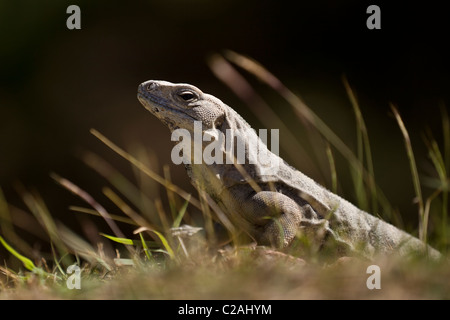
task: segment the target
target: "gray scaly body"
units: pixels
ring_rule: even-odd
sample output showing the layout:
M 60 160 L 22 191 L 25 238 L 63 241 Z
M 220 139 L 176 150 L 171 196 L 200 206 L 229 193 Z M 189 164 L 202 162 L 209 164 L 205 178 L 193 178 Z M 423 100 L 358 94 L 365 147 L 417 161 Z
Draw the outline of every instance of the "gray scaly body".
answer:
M 193 184 L 208 193 L 233 222 L 237 224 L 255 239 L 258 244 L 274 246 L 280 248 L 288 248 L 293 245 L 295 239 L 302 236 L 319 250 L 328 250 L 339 256 L 356 254 L 371 259 L 377 254 L 387 254 L 395 252 L 404 255 L 411 253 L 426 253 L 431 257 L 440 257 L 439 253 L 411 235 L 359 209 L 354 205 L 323 187 L 299 171 L 290 166 L 276 155 L 270 152 L 251 127 L 238 113 L 218 99 L 189 84 L 175 84 L 164 81 L 147 81 L 140 85 L 138 91 L 138 99 L 146 108 L 171 130 L 184 129 L 193 136 L 194 130 L 194 121 L 201 121 L 203 133 L 213 130 L 225 134 L 227 130 L 233 140 L 238 139 L 245 142 L 249 142 L 245 151 L 245 163 L 239 165 L 223 163 L 214 163 L 186 164 L 187 172 Z M 269 168 L 258 162 L 251 164 L 249 158 L 260 152 L 264 152 Z M 225 157 L 232 157 L 227 149 L 222 148 Z M 269 166 L 274 163 L 278 164 L 275 169 Z

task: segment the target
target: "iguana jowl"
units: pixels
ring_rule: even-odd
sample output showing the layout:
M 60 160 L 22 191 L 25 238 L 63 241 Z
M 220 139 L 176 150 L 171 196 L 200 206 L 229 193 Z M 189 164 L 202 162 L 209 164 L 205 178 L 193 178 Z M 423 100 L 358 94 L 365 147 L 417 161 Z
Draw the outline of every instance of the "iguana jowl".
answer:
M 291 246 L 297 235 L 302 234 L 311 242 L 318 244 L 318 248 L 332 248 L 338 256 L 355 254 L 370 258 L 377 254 L 397 252 L 405 255 L 411 252 L 422 253 L 427 252 L 429 256 L 437 257 L 441 255 L 435 250 L 426 246 L 418 239 L 395 227 L 359 209 L 352 204 L 326 189 L 299 171 L 290 166 L 276 155 L 270 152 L 251 127 L 238 113 L 218 99 L 189 84 L 176 84 L 164 81 L 155 81 L 151 80 L 141 84 L 138 89 L 138 98 L 142 105 L 168 127 L 172 132 L 177 129 L 186 129 L 192 136 L 194 131 L 194 121 L 201 121 L 203 133 L 209 130 L 218 130 L 224 134 L 227 129 L 233 139 L 240 139 L 245 142 L 257 142 L 248 144 L 245 153 L 245 163 L 241 165 L 218 163 L 187 164 L 186 168 L 192 183 L 210 195 L 231 220 L 243 227 L 260 245 L 270 245 L 283 248 Z M 277 163 L 276 168 L 269 175 L 261 163 L 249 163 L 250 155 L 262 152 Z M 224 157 L 234 157 L 226 153 Z M 226 149 L 222 148 L 222 152 L 227 153 Z

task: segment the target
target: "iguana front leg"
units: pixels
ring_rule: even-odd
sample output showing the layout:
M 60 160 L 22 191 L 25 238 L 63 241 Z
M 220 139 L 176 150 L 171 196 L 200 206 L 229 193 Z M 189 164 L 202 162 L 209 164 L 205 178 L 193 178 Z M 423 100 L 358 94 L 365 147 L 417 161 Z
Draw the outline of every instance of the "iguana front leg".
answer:
M 283 248 L 290 244 L 296 235 L 302 220 L 315 214 L 314 210 L 308 205 L 302 206 L 292 199 L 285 195 L 278 192 L 270 191 L 261 191 L 257 192 L 250 190 L 243 192 L 243 185 L 231 187 L 229 191 L 235 200 L 235 206 L 234 210 L 237 210 L 240 216 L 250 223 L 253 227 L 251 231 L 252 235 L 259 244 L 273 246 Z
M 297 199 L 297 202 L 287 195 L 274 191 L 248 191 L 244 197 L 242 193 L 243 187 L 239 185 L 239 188 L 235 187 L 229 189 L 231 194 L 236 200 L 237 207 L 235 208 L 241 217 L 248 221 L 253 227 L 250 232 L 258 244 L 271 246 L 279 248 L 290 248 L 295 241 L 295 238 L 303 235 L 309 242 L 308 246 L 303 250 L 314 251 L 328 249 L 336 255 L 339 256 L 350 254 L 354 251 L 352 247 L 347 242 L 342 240 L 330 227 L 329 221 L 316 212 L 307 201 Z
M 269 245 L 281 248 L 288 246 L 295 237 L 305 210 L 294 201 L 288 197 L 280 193 L 269 191 L 261 191 L 250 195 L 245 202 L 241 203 L 242 215 L 256 226 L 254 231 L 254 235 L 258 243 L 265 245 Z

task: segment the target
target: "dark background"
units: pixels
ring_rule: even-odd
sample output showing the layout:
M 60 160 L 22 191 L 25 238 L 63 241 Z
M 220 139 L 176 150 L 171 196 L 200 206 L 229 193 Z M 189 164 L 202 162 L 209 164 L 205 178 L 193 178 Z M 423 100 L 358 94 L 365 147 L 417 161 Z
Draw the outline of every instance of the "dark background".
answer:
M 0 0 L 0 184 L 10 202 L 23 207 L 14 186 L 18 180 L 28 188 L 35 188 L 43 197 L 54 217 L 69 223 L 74 219 L 67 206 L 81 202 L 53 182 L 49 176 L 49 172 L 57 172 L 97 196 L 105 182 L 83 164 L 78 155 L 81 150 L 95 151 L 128 176 L 133 177 L 131 167 L 89 134 L 89 128 L 96 128 L 120 146 L 130 149 L 135 144 L 155 152 L 159 162 L 155 166 L 160 173 L 162 164 L 170 163 L 170 132 L 142 108 L 136 98 L 137 85 L 145 80 L 154 79 L 190 83 L 218 97 L 245 116 L 256 129 L 262 127 L 241 102 L 209 70 L 206 61 L 207 55 L 229 49 L 250 56 L 263 64 L 297 94 L 351 146 L 356 146 L 354 115 L 342 84 L 342 75 L 346 75 L 358 95 L 371 138 L 377 180 L 391 201 L 414 227 L 418 209 L 412 204 L 414 192 L 402 138 L 395 120 L 390 116 L 389 101 L 397 105 L 412 136 L 420 172 L 425 174 L 429 166 L 421 134 L 428 126 L 439 140 L 441 130 L 439 104 L 448 105 L 450 84 L 448 12 L 441 6 L 428 1 L 420 6 L 407 2 L 393 4 L 383 1 L 269 1 L 265 0 L 195 1 L 14 1 Z M 75 3 L 81 7 L 81 30 L 67 30 L 66 25 L 66 7 Z M 381 7 L 381 30 L 367 30 L 366 25 L 366 9 L 372 3 Z M 298 126 L 299 122 L 293 119 L 286 104 L 269 95 L 271 105 L 290 127 Z M 171 166 L 174 182 L 192 192 L 183 168 Z M 342 195 L 353 201 L 353 192 L 344 188 Z M 309 175 L 307 168 L 297 167 Z

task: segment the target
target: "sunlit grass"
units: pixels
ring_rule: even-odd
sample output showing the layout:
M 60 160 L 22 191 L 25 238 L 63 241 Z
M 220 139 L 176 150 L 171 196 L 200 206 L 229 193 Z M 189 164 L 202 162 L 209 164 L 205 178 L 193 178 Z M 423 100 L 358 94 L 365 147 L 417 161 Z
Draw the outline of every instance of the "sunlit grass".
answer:
M 140 298 L 193 299 L 197 298 L 286 299 L 313 298 L 450 298 L 450 287 L 442 279 L 449 279 L 449 269 L 445 259 L 439 262 L 422 260 L 404 261 L 394 257 L 382 257 L 377 262 L 383 269 L 383 290 L 370 292 L 365 285 L 366 267 L 374 262 L 353 259 L 340 261 L 330 266 L 315 263 L 269 249 L 242 246 L 242 233 L 213 200 L 200 188 L 196 194 L 190 194 L 172 182 L 169 169 L 165 165 L 162 176 L 150 168 L 139 152 L 135 154 L 127 151 L 93 128 L 91 133 L 118 158 L 128 162 L 138 177 L 157 184 L 166 192 L 153 199 L 143 187 L 114 168 L 112 164 L 94 153 L 85 152 L 81 159 L 104 180 L 106 185 L 101 191 L 114 210 L 110 212 L 91 193 L 89 186 L 77 186 L 70 178 L 52 174 L 52 178 L 75 196 L 85 202 L 86 207 L 68 205 L 69 213 L 89 215 L 93 219 L 103 219 L 110 230 L 99 233 L 115 250 L 107 250 L 101 242 L 93 244 L 52 218 L 42 195 L 21 185 L 16 188 L 29 211 L 27 219 L 34 219 L 44 230 L 53 251 L 40 258 L 32 257 L 32 246 L 22 239 L 11 219 L 11 211 L 18 210 L 6 202 L 0 188 L 0 242 L 10 255 L 21 262 L 23 268 L 12 270 L 2 258 L 0 269 L 0 298 Z M 344 77 L 343 84 L 356 119 L 356 152 L 345 142 L 296 95 L 258 62 L 228 50 L 224 55 L 213 55 L 208 61 L 212 71 L 245 102 L 265 126 L 277 125 L 285 134 L 281 142 L 293 158 L 301 153 L 302 163 L 318 175 L 328 174 L 330 183 L 327 187 L 338 194 L 338 174 L 334 154 L 342 154 L 351 169 L 355 196 L 358 206 L 380 217 L 391 220 L 401 220 L 384 194 L 376 182 L 372 151 L 364 118 L 354 90 Z M 446 253 L 448 249 L 448 203 L 450 160 L 450 122 L 445 108 L 442 108 L 443 147 L 429 133 L 425 139 L 429 159 L 434 169 L 433 176 L 421 178 L 407 128 L 396 108 L 391 106 L 404 143 L 411 173 L 411 180 L 404 183 L 413 184 L 418 208 L 420 238 Z M 323 158 L 318 162 L 304 150 L 294 130 L 287 127 L 278 116 L 240 73 L 236 66 L 265 83 L 290 105 L 301 123 L 306 127 L 311 143 Z M 82 269 L 82 291 L 67 289 L 65 282 L 70 275 L 65 272 L 70 264 L 78 264 Z M 124 225 L 133 226 L 134 232 L 127 234 L 122 231 Z M 183 229 L 182 225 L 194 223 L 199 229 Z M 433 191 L 427 197 L 423 191 L 424 184 Z M 225 239 L 219 236 L 218 225 L 224 230 Z M 329 167 L 320 167 L 316 163 L 327 163 Z M 168 203 L 169 211 L 163 206 L 163 199 Z

